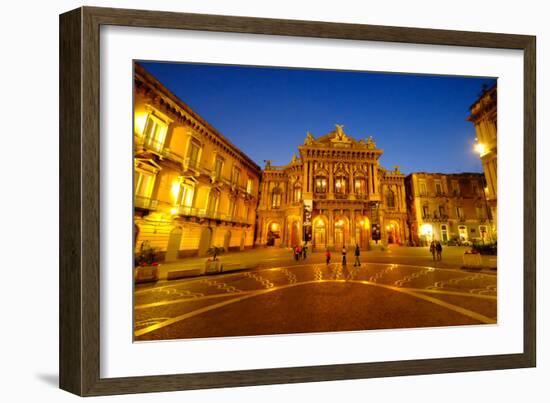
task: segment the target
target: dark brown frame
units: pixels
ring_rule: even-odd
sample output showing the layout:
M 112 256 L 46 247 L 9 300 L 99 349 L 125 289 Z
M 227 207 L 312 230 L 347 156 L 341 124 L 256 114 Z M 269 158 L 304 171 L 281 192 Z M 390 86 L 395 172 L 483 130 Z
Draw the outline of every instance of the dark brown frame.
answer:
M 536 363 L 536 146 L 535 138 L 536 89 L 536 40 L 534 36 L 318 22 L 101 8 L 83 7 L 60 15 L 60 303 L 60 388 L 84 396 L 304 382 L 487 370 L 533 367 Z M 283 368 L 116 378 L 100 378 L 99 255 L 100 234 L 99 229 L 99 160 L 99 97 L 100 85 L 99 38 L 101 25 L 113 25 L 310 37 L 508 49 L 524 50 L 524 341 L 524 353 L 499 355 Z

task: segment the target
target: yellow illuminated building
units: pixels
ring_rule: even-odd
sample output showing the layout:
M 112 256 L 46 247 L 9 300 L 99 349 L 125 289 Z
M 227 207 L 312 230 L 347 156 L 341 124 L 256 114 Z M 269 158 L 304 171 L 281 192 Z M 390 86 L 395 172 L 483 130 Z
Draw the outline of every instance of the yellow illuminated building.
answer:
M 139 250 L 145 242 L 160 252 L 161 258 L 168 261 L 187 256 L 204 256 L 210 247 L 217 246 L 230 250 L 242 250 L 253 246 L 257 203 L 261 170 L 253 161 L 139 65 L 135 63 L 134 80 L 134 231 L 135 249 Z
M 358 244 L 363 249 L 367 249 L 374 243 L 404 243 L 408 237 L 404 176 L 396 166 L 392 171 L 380 167 L 379 159 L 383 152 L 370 137 L 366 140 L 356 140 L 346 134 L 340 124 L 334 130 L 318 139 L 308 132 L 302 145 L 298 146 L 298 152 L 286 166 L 274 166 L 268 160 L 262 175 L 256 243 L 260 245 L 277 245 L 291 247 L 307 243 L 315 250 L 339 250 L 344 246 L 350 248 Z
M 476 151 L 480 153 L 486 175 L 473 173 L 455 174 L 415 173 L 405 176 L 397 166 L 388 171 L 378 163 L 383 151 L 377 147 L 372 137 L 358 140 L 345 133 L 342 124 L 323 136 L 314 137 L 309 131 L 288 165 L 276 166 L 267 160 L 263 170 L 250 158 L 139 65 L 135 63 L 134 78 L 134 245 L 136 253 L 147 244 L 158 252 L 161 260 L 171 261 L 185 257 L 206 255 L 212 246 L 234 251 L 260 246 L 277 246 L 292 247 L 305 244 L 315 251 L 351 249 L 357 244 L 366 251 L 376 244 L 422 245 L 432 240 L 470 242 L 496 240 L 496 153 L 496 88 L 488 89 L 471 108 L 470 120 L 475 124 L 477 135 Z
M 487 185 L 485 190 L 488 203 L 491 209 L 494 220 L 492 231 L 494 237 L 496 238 L 497 228 L 497 84 L 485 90 L 474 104 L 470 108 L 471 115 L 467 119 L 473 123 L 476 131 L 476 141 L 474 149 L 480 156 L 482 163 Z
M 438 240 L 444 243 L 451 241 L 458 244 L 462 243 L 491 242 L 496 240 L 491 230 L 493 224 L 491 211 L 485 192 L 485 182 L 483 174 L 473 173 L 449 174 L 427 173 L 411 173 L 406 179 L 410 233 L 411 237 L 410 241 L 414 245 L 425 245 L 432 240 Z

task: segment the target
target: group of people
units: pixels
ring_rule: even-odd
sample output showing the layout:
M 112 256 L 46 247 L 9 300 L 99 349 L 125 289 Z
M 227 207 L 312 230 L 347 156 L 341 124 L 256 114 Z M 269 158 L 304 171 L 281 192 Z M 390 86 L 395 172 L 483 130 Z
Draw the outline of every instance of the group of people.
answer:
M 293 251 L 295 260 L 298 261 L 301 259 L 305 260 L 307 256 L 307 244 L 303 244 L 305 245 L 297 245 L 293 247 Z
M 442 247 L 441 243 L 437 240 L 433 240 L 430 244 L 430 251 L 432 255 L 433 259 L 433 261 L 441 261 L 442 259 Z
M 429 250 L 432 255 L 434 261 L 442 261 L 442 244 L 437 240 L 432 240 Z M 307 244 L 302 245 L 297 245 L 292 248 L 295 260 L 299 261 L 300 259 L 305 260 L 307 256 Z M 360 248 L 357 243 L 354 249 L 354 267 L 361 266 L 360 260 L 361 252 Z M 346 248 L 347 247 L 343 246 L 341 254 L 342 258 L 342 265 L 347 265 L 347 253 Z M 331 259 L 332 257 L 331 252 L 327 247 L 325 254 L 326 263 L 327 265 L 331 263 Z
M 360 257 L 361 251 L 360 253 L 360 248 L 358 244 L 356 244 L 354 252 L 355 259 L 354 263 L 354 267 L 361 266 Z M 343 246 L 341 256 L 342 254 L 342 265 L 345 266 L 347 265 L 347 253 L 346 248 L 347 247 Z M 325 255 L 326 259 L 326 265 L 330 264 L 331 260 L 331 253 L 329 249 L 327 248 Z

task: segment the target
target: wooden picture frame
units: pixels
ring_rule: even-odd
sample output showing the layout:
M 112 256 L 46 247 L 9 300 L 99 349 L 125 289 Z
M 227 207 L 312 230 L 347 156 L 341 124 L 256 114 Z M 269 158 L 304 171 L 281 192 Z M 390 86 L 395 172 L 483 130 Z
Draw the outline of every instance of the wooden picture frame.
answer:
M 82 396 L 101 395 L 320 381 L 532 367 L 536 365 L 536 329 L 535 290 L 536 246 L 536 205 L 535 82 L 536 41 L 534 36 L 348 24 L 134 10 L 83 7 L 60 15 L 60 307 L 60 388 Z M 100 29 L 102 25 L 124 26 L 325 38 L 522 50 L 524 54 L 524 239 L 523 249 L 524 269 L 524 302 L 523 353 L 496 355 L 299 367 L 115 378 L 100 378 L 100 280 L 99 276 L 100 220 L 99 208 L 100 198 L 99 96 L 100 88 Z

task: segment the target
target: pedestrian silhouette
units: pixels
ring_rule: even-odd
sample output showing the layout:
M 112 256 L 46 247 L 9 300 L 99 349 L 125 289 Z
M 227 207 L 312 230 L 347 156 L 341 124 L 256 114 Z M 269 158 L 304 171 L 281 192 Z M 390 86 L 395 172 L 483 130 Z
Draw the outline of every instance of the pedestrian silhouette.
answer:
M 347 262 L 346 261 L 346 250 L 345 245 L 342 249 L 342 265 L 345 266 L 346 266 Z
M 356 244 L 354 255 L 355 255 L 354 267 L 357 266 L 361 266 L 360 259 L 360 249 L 358 244 Z

